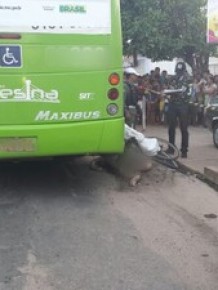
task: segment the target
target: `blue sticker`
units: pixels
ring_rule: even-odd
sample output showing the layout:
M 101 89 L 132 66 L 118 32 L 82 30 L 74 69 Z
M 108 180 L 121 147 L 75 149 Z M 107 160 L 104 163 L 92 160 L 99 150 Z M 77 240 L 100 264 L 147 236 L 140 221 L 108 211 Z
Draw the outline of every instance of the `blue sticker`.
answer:
M 0 45 L 0 67 L 2 67 L 17 68 L 22 67 L 21 46 L 9 45 Z

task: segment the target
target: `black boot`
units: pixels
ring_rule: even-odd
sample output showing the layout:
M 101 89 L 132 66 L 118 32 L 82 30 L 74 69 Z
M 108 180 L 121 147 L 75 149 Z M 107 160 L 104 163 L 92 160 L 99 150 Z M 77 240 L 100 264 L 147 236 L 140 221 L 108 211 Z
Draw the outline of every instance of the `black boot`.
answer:
M 181 158 L 187 158 L 187 152 L 182 152 L 181 154 Z

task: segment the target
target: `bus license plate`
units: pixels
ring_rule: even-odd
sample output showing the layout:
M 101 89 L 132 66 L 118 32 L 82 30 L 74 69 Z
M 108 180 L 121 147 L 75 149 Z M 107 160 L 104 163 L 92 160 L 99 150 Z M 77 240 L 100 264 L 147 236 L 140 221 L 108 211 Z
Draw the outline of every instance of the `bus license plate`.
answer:
M 20 138 L 12 137 L 10 138 L 0 138 L 0 152 L 32 152 L 36 151 L 36 144 L 37 146 L 36 138 Z

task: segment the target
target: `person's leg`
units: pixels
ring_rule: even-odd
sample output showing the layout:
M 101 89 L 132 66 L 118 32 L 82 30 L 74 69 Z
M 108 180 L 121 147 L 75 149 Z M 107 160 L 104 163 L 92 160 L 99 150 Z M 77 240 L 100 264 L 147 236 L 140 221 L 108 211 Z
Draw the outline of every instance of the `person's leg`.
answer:
M 188 104 L 182 104 L 178 107 L 179 117 L 179 121 L 181 133 L 182 137 L 181 146 L 182 157 L 186 158 L 187 156 L 189 141 L 188 124 Z
M 188 121 L 189 125 L 193 125 L 193 105 L 194 104 L 190 103 L 188 105 Z
M 133 106 L 133 107 L 129 109 L 131 121 L 131 123 L 130 127 L 134 128 L 135 130 L 137 123 L 137 111 L 136 107 Z
M 198 107 L 197 118 L 197 124 L 199 125 L 203 125 L 203 108 L 199 103 Z
M 147 123 L 150 124 L 151 124 L 152 117 L 150 116 L 152 116 L 151 107 L 151 102 L 149 101 L 147 101 L 147 107 L 146 105 L 147 115 Z
M 156 102 L 154 104 L 154 121 L 155 123 L 159 123 L 159 104 L 160 103 Z
M 168 118 L 167 116 L 168 126 L 169 142 L 170 143 L 174 145 L 175 145 L 175 136 L 177 121 L 177 115 L 176 108 L 175 104 L 171 103 L 170 103 L 168 107 Z
M 193 126 L 196 126 L 197 124 L 197 119 L 198 107 L 195 103 L 194 105 L 193 116 Z
M 169 103 L 165 103 L 164 108 L 164 124 L 167 125 L 168 123 L 168 115 Z
M 151 124 L 155 124 L 155 105 L 152 101 L 151 106 Z

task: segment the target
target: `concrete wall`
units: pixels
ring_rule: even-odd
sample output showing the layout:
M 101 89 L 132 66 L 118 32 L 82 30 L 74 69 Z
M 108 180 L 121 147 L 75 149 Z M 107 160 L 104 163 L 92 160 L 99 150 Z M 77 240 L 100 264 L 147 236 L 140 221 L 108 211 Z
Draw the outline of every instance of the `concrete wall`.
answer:
M 173 75 L 176 73 L 174 72 L 176 64 L 179 60 L 180 59 L 175 59 L 171 61 L 166 61 L 152 62 L 151 59 L 141 56 L 139 56 L 138 59 L 139 64 L 136 70 L 142 75 L 149 73 L 150 73 L 150 71 L 155 69 L 155 67 L 160 67 L 161 71 L 166 69 L 169 75 Z M 211 57 L 209 61 L 209 68 L 210 72 L 214 75 L 218 74 L 218 58 L 214 57 Z M 124 57 L 124 67 L 134 66 L 133 65 L 133 61 L 132 57 Z M 186 64 L 188 73 L 191 75 L 192 73 L 191 66 L 187 65 Z

